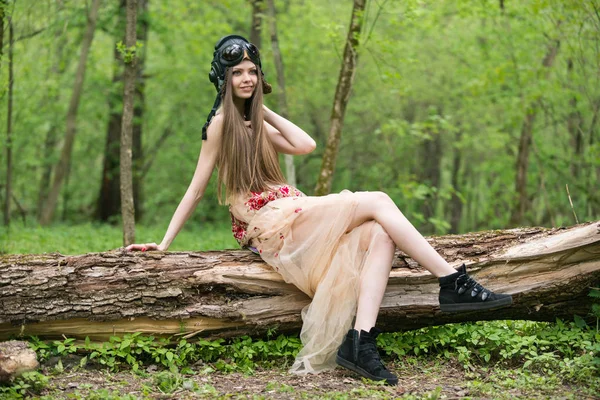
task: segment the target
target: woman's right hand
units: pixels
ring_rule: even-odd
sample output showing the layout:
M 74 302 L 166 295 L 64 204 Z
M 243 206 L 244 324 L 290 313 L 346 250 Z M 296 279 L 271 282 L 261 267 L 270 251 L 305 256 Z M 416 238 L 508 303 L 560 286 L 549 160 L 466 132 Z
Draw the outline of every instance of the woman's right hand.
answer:
M 155 243 L 145 243 L 141 244 L 132 244 L 126 247 L 126 251 L 143 251 L 141 252 L 153 250 L 163 251 L 167 250 L 164 247 Z

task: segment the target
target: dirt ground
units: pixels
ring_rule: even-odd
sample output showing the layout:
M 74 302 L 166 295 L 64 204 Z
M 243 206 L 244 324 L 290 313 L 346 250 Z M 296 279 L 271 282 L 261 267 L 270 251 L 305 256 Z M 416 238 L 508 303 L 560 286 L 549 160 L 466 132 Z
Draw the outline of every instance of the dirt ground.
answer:
M 44 366 L 41 372 L 52 378 L 40 396 L 53 399 L 118 399 L 122 398 L 149 399 L 395 399 L 454 399 L 473 398 L 477 399 L 554 398 L 592 399 L 596 397 L 584 388 L 570 386 L 563 383 L 549 385 L 543 377 L 523 382 L 504 373 L 508 378 L 498 379 L 491 371 L 466 371 L 459 365 L 452 362 L 412 360 L 412 362 L 389 363 L 388 367 L 399 376 L 399 384 L 392 387 L 362 380 L 355 374 L 340 368 L 317 375 L 298 376 L 287 373 L 287 366 L 256 370 L 251 374 L 213 372 L 205 366 L 194 367 L 195 374 L 181 375 L 157 370 L 156 366 L 150 366 L 140 375 L 130 371 L 114 373 L 98 369 L 68 369 L 57 374 L 56 366 Z

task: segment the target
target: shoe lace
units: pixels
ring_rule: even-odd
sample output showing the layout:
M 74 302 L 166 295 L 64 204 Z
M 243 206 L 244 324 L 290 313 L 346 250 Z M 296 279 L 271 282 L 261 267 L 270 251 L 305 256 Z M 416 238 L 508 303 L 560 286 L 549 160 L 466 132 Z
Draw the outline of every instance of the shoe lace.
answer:
M 373 341 L 365 341 L 363 345 L 363 349 L 365 358 L 369 360 L 369 363 L 373 369 L 379 371 L 384 370 L 388 370 L 382 362 L 379 354 L 376 347 L 376 343 Z
M 456 288 L 455 288 L 459 295 L 461 295 L 471 289 L 471 297 L 475 297 L 479 296 L 483 302 L 490 296 L 491 292 L 484 287 L 480 284 L 474 279 L 468 275 L 461 275 L 456 281 Z

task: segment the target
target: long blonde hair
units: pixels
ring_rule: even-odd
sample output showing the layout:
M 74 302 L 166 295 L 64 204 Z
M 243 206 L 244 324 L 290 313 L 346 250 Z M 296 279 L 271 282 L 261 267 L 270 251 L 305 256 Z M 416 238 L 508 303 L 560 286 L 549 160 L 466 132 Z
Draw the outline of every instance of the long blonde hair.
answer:
M 270 185 L 284 184 L 285 180 L 279 164 L 278 155 L 269 138 L 264 124 L 263 107 L 263 95 L 262 74 L 257 64 L 257 74 L 259 78 L 252 97 L 245 101 L 245 113 L 251 117 L 251 131 L 244 123 L 244 117 L 237 111 L 233 99 L 233 89 L 231 85 L 232 68 L 227 68 L 225 79 L 223 86 L 222 99 L 223 127 L 221 147 L 217 161 L 218 173 L 218 200 L 222 203 L 222 191 L 224 185 L 226 193 L 226 202 L 229 203 L 233 196 L 250 192 L 261 192 L 268 189 Z

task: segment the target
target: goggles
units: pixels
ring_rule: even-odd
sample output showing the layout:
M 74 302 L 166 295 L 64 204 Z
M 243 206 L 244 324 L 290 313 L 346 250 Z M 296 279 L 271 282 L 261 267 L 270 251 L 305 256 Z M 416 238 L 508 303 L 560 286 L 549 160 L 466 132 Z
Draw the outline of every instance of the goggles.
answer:
M 245 43 L 241 44 L 237 43 L 233 43 L 224 48 L 220 52 L 220 58 L 221 63 L 226 66 L 231 66 L 236 65 L 243 61 L 243 59 L 247 57 L 254 63 L 260 66 L 260 56 L 258 48 L 254 44 L 250 43 Z

